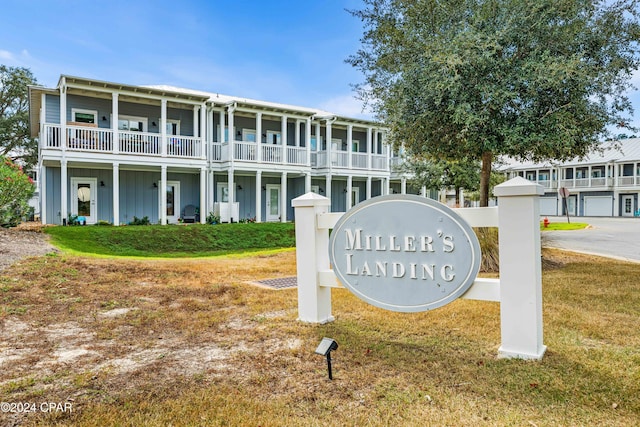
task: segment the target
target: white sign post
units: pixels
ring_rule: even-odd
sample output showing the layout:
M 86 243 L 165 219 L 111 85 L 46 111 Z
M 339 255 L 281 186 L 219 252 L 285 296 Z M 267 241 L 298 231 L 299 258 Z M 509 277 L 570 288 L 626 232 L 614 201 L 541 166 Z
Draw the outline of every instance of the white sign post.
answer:
M 467 208 L 455 210 L 473 227 L 499 227 L 500 265 L 500 279 L 475 279 L 462 298 L 500 302 L 502 342 L 499 351 L 499 357 L 541 359 L 546 349 L 542 340 L 542 308 L 539 209 L 538 197 L 545 191 L 542 187 L 518 176 L 496 187 L 494 192 L 499 199 L 498 208 Z M 299 320 L 314 323 L 326 323 L 334 320 L 331 311 L 330 287 L 343 287 L 330 267 L 328 231 L 336 226 L 343 213 L 328 213 L 330 200 L 310 192 L 293 200 L 292 204 L 295 210 L 297 257 L 298 300 Z M 404 248 L 411 252 L 419 247 L 429 252 L 432 248 L 427 241 L 424 247 L 411 237 L 415 230 L 405 233 L 404 225 L 420 223 L 420 218 L 408 218 L 404 221 L 400 221 L 397 230 L 392 232 L 386 225 L 381 229 L 387 236 L 386 244 L 393 246 L 402 235 Z M 356 227 L 352 227 L 350 232 L 343 231 L 349 242 L 341 244 L 350 249 L 361 248 L 363 252 L 367 252 L 367 241 L 357 241 Z M 440 270 L 440 285 L 447 284 L 455 264 Z M 427 263 L 425 269 L 425 279 L 431 279 L 432 270 L 437 283 L 436 268 Z M 441 237 L 441 250 L 449 250 L 452 242 L 459 238 L 445 239 Z M 362 275 L 362 268 L 373 274 L 372 265 L 360 263 L 358 272 Z M 400 266 L 394 273 L 392 260 L 387 275 L 402 275 Z M 413 275 L 411 259 L 404 268 L 405 274 Z M 377 237 L 372 235 L 369 249 L 374 252 Z M 355 265 L 346 266 L 347 275 L 355 272 Z

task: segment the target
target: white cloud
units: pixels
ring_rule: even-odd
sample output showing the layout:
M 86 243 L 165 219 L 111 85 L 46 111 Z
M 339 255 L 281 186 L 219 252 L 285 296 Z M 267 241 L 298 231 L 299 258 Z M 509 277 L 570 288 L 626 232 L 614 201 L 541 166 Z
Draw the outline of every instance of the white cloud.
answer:
M 28 66 L 32 58 L 27 50 L 23 50 L 19 53 L 15 53 L 7 50 L 0 49 L 0 59 L 5 65 L 12 66 Z

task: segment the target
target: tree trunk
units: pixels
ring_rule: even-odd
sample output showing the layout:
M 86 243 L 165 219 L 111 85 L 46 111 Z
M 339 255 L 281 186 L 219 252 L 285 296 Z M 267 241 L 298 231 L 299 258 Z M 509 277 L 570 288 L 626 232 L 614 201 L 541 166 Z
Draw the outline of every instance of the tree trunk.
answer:
M 482 154 L 482 165 L 480 177 L 480 207 L 488 207 L 489 195 L 490 179 L 492 167 L 492 153 L 489 151 L 487 151 Z

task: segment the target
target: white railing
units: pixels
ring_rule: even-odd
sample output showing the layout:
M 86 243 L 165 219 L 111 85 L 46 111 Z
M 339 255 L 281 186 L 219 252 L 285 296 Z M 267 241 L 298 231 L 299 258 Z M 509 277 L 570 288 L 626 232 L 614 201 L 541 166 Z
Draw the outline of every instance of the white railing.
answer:
M 599 177 L 597 178 L 591 178 L 591 187 L 599 187 L 606 186 L 607 184 L 607 178 Z
M 157 134 L 136 132 L 118 131 L 119 143 L 119 151 L 124 154 L 152 155 L 156 155 L 160 154 L 160 147 L 159 142 L 160 136 Z
M 257 147 L 256 143 L 250 142 L 246 142 L 236 141 L 233 142 L 234 146 L 234 159 L 244 161 L 252 161 L 252 162 L 257 160 Z
M 351 158 L 352 164 L 352 168 L 363 169 L 367 169 L 367 163 L 368 155 L 365 153 L 353 153 L 351 154 L 352 160 Z
M 283 158 L 282 153 L 283 147 L 280 145 L 262 145 L 262 161 L 266 163 L 281 163 Z
M 316 166 L 321 168 L 323 167 L 327 167 L 328 165 L 327 152 L 325 151 L 320 151 L 322 152 L 317 152 L 317 162 Z
M 552 188 L 552 181 L 548 180 L 538 180 L 537 183 L 543 187 L 546 188 Z M 534 182 L 535 182 L 535 180 L 531 181 Z
M 167 155 L 173 157 L 181 157 L 198 158 L 202 156 L 202 148 L 201 141 L 199 137 L 176 135 L 176 136 L 167 136 Z
M 332 165 L 335 167 L 340 167 L 344 168 L 348 167 L 348 157 L 349 153 L 344 151 L 332 151 L 331 156 Z
M 306 148 L 302 147 L 302 148 L 298 147 L 286 146 L 286 153 L 287 151 L 286 160 L 287 164 L 306 165 L 307 161 Z
M 48 148 L 61 148 L 60 133 L 60 126 L 45 124 L 43 130 L 43 135 L 44 141 L 41 141 L 42 146 Z
M 96 151 L 102 152 L 107 151 L 111 151 L 113 146 L 112 139 L 112 135 L 109 130 L 77 126 L 67 126 L 67 147 L 69 150 Z
M 213 143 L 211 147 L 212 152 L 211 159 L 213 161 L 220 161 L 223 159 L 222 154 L 222 144 L 220 143 Z
M 372 155 L 372 164 L 371 168 L 374 170 L 387 170 L 388 166 L 387 161 L 388 159 L 386 155 Z M 399 159 L 401 158 L 396 158 Z
M 620 186 L 631 186 L 640 184 L 640 177 L 627 176 L 623 176 L 621 177 L 617 177 L 617 185 Z

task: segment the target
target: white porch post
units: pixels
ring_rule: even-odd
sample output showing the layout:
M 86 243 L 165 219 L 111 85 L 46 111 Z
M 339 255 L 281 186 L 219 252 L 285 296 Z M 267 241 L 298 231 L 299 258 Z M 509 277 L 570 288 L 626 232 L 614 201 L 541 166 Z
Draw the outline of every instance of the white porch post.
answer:
M 219 142 L 223 143 L 228 141 L 225 137 L 225 114 L 224 109 L 223 109 L 219 111 L 220 132 L 219 141 Z
M 115 91 L 112 95 L 112 108 L 111 127 L 113 136 L 112 137 L 113 145 L 112 150 L 114 154 L 119 154 L 119 135 L 118 128 L 119 106 L 119 94 Z M 115 216 L 114 219 L 115 222 Z
M 421 193 L 422 197 L 427 197 L 427 191 L 426 186 L 422 186 L 421 189 Z
M 167 186 L 167 166 L 162 164 L 161 169 L 161 178 L 160 187 L 158 191 L 158 195 L 160 202 L 160 225 L 167 225 L 167 202 L 166 198 Z M 163 126 L 163 130 L 167 128 Z
M 47 183 L 46 166 L 43 164 L 40 169 L 40 173 L 38 182 L 40 187 L 39 191 L 40 211 L 40 220 L 42 224 L 47 224 Z
M 368 200 L 371 198 L 372 194 L 372 177 L 370 176 L 367 177 L 366 186 L 366 200 Z
M 262 112 L 258 112 L 256 115 L 256 151 L 257 149 L 256 158 L 257 162 L 260 163 L 262 162 Z M 261 188 L 257 187 L 257 191 Z M 257 215 L 256 218 L 257 220 Z
M 312 178 L 310 173 L 307 173 L 305 176 L 305 194 L 311 192 Z
M 367 149 L 367 169 L 371 171 L 372 165 L 372 129 L 371 127 L 367 127 L 366 139 Z
M 114 161 L 113 166 L 113 187 L 112 191 L 113 203 L 113 226 L 120 226 L 120 219 L 119 196 L 119 163 Z
M 281 213 L 280 218 L 280 222 L 284 223 L 287 222 L 287 198 L 288 200 L 287 191 L 287 172 L 282 172 L 281 179 L 281 198 L 280 202 L 281 204 L 280 211 Z
M 352 152 L 353 130 L 353 125 L 349 124 L 347 128 L 347 146 L 348 164 L 348 168 L 352 170 L 352 156 L 353 158 Z
M 332 157 L 332 122 L 329 118 L 326 121 L 326 129 L 325 127 L 326 137 L 327 159 L 329 171 L 330 170 L 332 169 L 333 162 Z
M 387 195 L 390 193 L 390 178 L 384 178 L 384 194 Z
M 230 143 L 230 147 L 229 149 L 230 153 L 234 152 L 233 151 L 233 146 L 236 144 L 232 144 L 236 141 L 236 137 L 234 127 L 234 115 L 235 107 L 233 106 L 229 106 L 228 109 L 228 139 Z M 232 158 L 235 156 L 232 154 L 231 153 Z
M 401 194 L 406 194 L 406 177 L 401 177 Z
M 65 154 L 68 143 L 67 126 L 67 110 L 66 79 L 62 77 L 62 81 L 60 87 L 60 145 L 63 157 Z
M 325 196 L 330 200 L 331 200 L 332 190 L 331 186 L 332 182 L 331 174 L 330 173 L 326 175 L 325 184 Z
M 256 222 L 258 223 L 262 222 L 262 212 L 261 208 L 262 204 L 262 171 L 258 170 L 256 173 L 256 198 L 255 202 Z
M 207 212 L 206 207 L 206 199 L 207 187 L 206 189 L 207 167 L 201 167 L 200 172 L 200 206 L 199 210 L 200 218 L 200 223 L 205 225 L 206 221 Z
M 305 140 L 306 156 L 306 160 L 305 164 L 308 166 L 311 166 L 311 118 L 307 118 L 305 126 Z M 304 192 L 309 192 L 310 190 L 310 182 L 309 185 L 306 191 Z M 318 138 L 316 138 L 317 142 Z
M 282 149 L 281 159 L 282 163 L 286 163 L 286 153 L 287 141 L 288 137 L 287 132 L 288 128 L 287 127 L 287 116 L 283 115 L 281 119 L 281 151 Z
M 201 159 L 205 160 L 207 157 L 206 129 L 207 119 L 206 108 L 206 104 L 203 103 L 200 107 L 200 118 L 199 123 L 201 151 Z M 204 206 L 202 203 L 201 206 L 200 213 L 202 218 L 204 211 Z
M 68 175 L 67 164 L 67 160 L 63 159 L 61 162 L 61 189 L 60 193 L 61 207 L 61 223 L 65 223 L 67 219 L 68 215 L 68 180 L 67 173 Z
M 346 202 L 346 210 L 347 210 L 351 209 L 352 205 L 352 184 L 353 186 L 352 180 L 352 176 L 348 175 L 350 176 L 347 176 L 347 181 Z
M 499 356 L 508 358 L 541 359 L 547 347 L 543 344 L 541 258 L 539 220 L 539 196 L 544 194 L 544 188 L 521 177 L 517 177 L 495 187 L 494 193 L 499 199 L 498 207 L 499 211 L 500 281 L 501 332 L 502 343 L 499 349 Z
M 228 174 L 228 192 L 229 214 L 229 222 L 231 223 L 235 221 L 237 222 L 239 218 L 234 218 L 234 210 L 235 192 L 234 173 L 234 169 L 229 169 Z
M 166 131 L 167 115 L 167 100 L 162 98 L 161 103 L 161 107 L 160 130 L 160 152 L 162 157 L 167 157 L 167 135 Z M 162 224 L 166 224 L 166 207 L 165 205 L 164 214 L 163 218 L 165 222 L 161 222 Z
M 318 272 L 330 269 L 328 251 L 329 235 L 326 229 L 317 229 L 317 215 L 329 211 L 330 199 L 314 194 L 306 194 L 293 200 L 292 205 L 295 211 L 295 231 L 298 244 L 296 252 L 298 295 L 298 320 L 303 322 L 320 323 L 326 323 L 334 320 L 331 311 L 331 288 L 317 285 Z
M 300 146 L 301 138 L 300 125 L 301 121 L 298 119 L 296 119 L 295 122 L 294 141 L 296 147 L 299 148 Z

